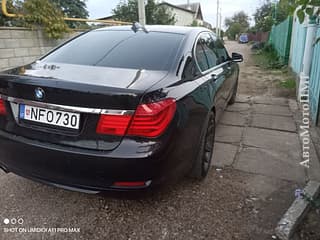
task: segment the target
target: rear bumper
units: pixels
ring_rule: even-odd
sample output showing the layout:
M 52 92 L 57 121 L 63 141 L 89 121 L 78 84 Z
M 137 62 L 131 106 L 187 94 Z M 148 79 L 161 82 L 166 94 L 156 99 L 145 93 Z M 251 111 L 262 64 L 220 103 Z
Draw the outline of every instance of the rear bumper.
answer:
M 16 136 L 0 131 L 0 166 L 6 170 L 21 176 L 60 187 L 72 190 L 100 191 L 122 189 L 113 187 L 114 182 L 122 182 L 149 181 L 144 187 L 138 187 L 138 189 L 147 188 L 163 181 L 167 178 L 170 172 L 175 171 L 175 160 L 170 157 L 170 146 L 163 146 L 163 142 L 144 142 L 124 139 L 118 148 L 114 151 L 106 152 L 91 151 L 59 146 L 40 142 Z

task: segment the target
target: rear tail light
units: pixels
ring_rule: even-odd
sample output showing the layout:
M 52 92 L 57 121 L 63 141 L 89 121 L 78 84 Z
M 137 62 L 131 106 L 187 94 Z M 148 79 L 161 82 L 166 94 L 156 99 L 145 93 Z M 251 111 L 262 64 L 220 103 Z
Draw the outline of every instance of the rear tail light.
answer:
M 97 126 L 96 132 L 99 134 L 116 135 L 123 136 L 126 132 L 128 126 L 131 120 L 132 116 L 128 115 L 101 115 Z
M 162 134 L 168 126 L 171 121 L 172 120 L 176 110 L 176 104 L 175 100 L 170 98 L 157 102 L 150 103 L 146 104 L 140 104 L 137 109 L 133 117 L 128 115 L 101 115 L 98 124 L 96 131 L 99 134 L 113 135 L 124 136 L 125 134 L 133 136 L 152 137 L 156 137 Z
M 0 98 L 0 115 L 6 115 L 7 111 L 6 113 L 6 109 L 5 105 L 4 100 Z
M 147 104 L 143 104 L 139 105 L 136 111 L 131 124 L 128 130 L 127 134 L 130 135 L 140 136 L 147 137 L 155 137 L 161 135 L 165 130 L 168 126 L 172 119 L 175 113 L 176 109 L 176 103 L 174 99 L 166 99 L 161 101 Z

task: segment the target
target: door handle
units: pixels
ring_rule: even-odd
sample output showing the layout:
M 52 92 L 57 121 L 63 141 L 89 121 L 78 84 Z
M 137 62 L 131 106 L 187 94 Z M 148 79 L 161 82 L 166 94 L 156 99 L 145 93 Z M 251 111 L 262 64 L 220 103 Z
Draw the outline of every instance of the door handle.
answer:
M 232 68 L 231 67 L 231 66 L 228 66 L 227 68 L 230 72 Z
M 219 77 L 215 74 L 212 74 L 211 76 L 214 81 L 216 81 L 218 78 Z

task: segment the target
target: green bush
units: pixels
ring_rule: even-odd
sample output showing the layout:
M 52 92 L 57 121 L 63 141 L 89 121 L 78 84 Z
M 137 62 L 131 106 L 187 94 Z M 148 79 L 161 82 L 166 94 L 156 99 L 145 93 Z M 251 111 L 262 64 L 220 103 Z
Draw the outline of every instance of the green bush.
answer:
M 256 61 L 259 66 L 264 68 L 271 69 L 280 69 L 284 67 L 285 66 L 281 60 L 273 46 L 270 44 L 266 44 L 263 49 L 258 51 L 256 54 Z
M 7 2 L 7 6 L 10 13 L 14 13 L 19 16 L 16 18 L 11 18 L 5 17 L 0 14 L 0 25 L 6 26 L 29 27 L 39 27 L 43 28 L 45 35 L 50 38 L 57 39 L 62 38 L 69 30 L 67 25 L 64 20 L 64 15 L 60 8 L 53 4 L 48 0 L 10 0 Z
M 68 27 L 64 20 L 64 15 L 60 9 L 59 9 L 48 0 L 25 0 L 22 4 L 23 13 L 24 13 L 22 18 L 26 21 L 27 24 L 33 26 L 40 26 L 44 28 L 45 33 L 49 38 L 58 39 L 63 37 L 64 33 L 68 33 Z

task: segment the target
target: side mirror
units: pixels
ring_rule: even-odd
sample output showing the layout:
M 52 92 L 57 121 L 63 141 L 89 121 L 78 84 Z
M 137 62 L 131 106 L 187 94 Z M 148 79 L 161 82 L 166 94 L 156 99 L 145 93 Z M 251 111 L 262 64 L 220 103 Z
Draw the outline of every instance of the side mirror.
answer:
M 240 54 L 236 53 L 232 53 L 232 61 L 235 62 L 243 62 L 243 56 Z

